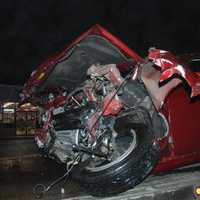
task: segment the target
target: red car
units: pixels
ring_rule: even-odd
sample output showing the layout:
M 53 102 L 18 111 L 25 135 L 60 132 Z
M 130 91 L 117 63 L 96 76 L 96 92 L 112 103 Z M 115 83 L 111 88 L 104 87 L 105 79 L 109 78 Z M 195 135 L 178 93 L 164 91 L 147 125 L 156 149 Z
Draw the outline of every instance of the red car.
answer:
M 39 126 L 35 135 L 35 139 L 39 147 L 45 154 L 61 163 L 66 165 L 68 170 L 73 170 L 72 175 L 92 194 L 98 196 L 111 195 L 125 191 L 140 183 L 149 173 L 157 173 L 177 168 L 200 161 L 200 128 L 199 124 L 200 102 L 198 96 L 200 92 L 200 77 L 198 64 L 200 64 L 198 56 L 190 55 L 179 57 L 170 52 L 153 48 L 149 49 L 148 56 L 144 59 L 105 29 L 99 25 L 95 25 L 62 51 L 48 59 L 35 70 L 26 84 L 21 95 L 22 101 L 28 101 L 38 106 L 39 110 Z

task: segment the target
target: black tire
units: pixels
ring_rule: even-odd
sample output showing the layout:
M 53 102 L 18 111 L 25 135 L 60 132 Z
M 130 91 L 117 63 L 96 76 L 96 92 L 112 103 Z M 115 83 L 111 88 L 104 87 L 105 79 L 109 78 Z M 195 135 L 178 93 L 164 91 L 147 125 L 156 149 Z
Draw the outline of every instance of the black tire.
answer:
M 145 108 L 138 107 L 140 108 L 130 110 L 123 113 L 116 119 L 115 128 L 116 132 L 120 135 L 123 136 L 124 133 L 133 129 L 137 136 L 137 146 L 133 149 L 122 159 L 120 161 L 109 166 L 98 170 L 88 168 L 84 168 L 81 172 L 75 174 L 76 179 L 78 178 L 79 182 L 84 186 L 87 192 L 95 196 L 108 196 L 120 193 L 125 191 L 133 187 L 141 182 L 152 170 L 154 166 L 157 162 L 159 158 L 159 150 L 158 146 L 154 141 L 154 137 L 152 129 L 152 125 L 150 117 L 148 113 Z

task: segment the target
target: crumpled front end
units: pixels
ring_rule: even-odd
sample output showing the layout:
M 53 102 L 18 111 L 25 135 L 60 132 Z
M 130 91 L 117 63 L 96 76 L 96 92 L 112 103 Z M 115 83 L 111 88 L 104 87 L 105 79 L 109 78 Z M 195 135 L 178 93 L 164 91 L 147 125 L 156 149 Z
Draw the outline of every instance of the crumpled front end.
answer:
M 160 151 L 164 150 L 170 143 L 168 117 L 166 113 L 161 114 L 163 105 L 168 94 L 185 80 L 191 88 L 191 97 L 195 96 L 200 93 L 199 76 L 193 72 L 170 52 L 154 49 L 150 49 L 147 61 L 143 59 L 119 40 L 104 29 L 97 25 L 84 34 L 62 52 L 49 59 L 35 70 L 26 84 L 21 95 L 23 101 L 30 101 L 39 106 L 39 122 L 40 126 L 36 132 L 35 139 L 38 145 L 48 156 L 57 160 L 62 163 L 70 163 L 76 156 L 78 152 L 84 152 L 83 161 L 87 161 L 88 157 L 93 156 L 97 161 L 101 163 L 101 159 L 111 159 L 113 150 L 113 138 L 116 134 L 115 125 L 119 116 L 127 113 L 133 111 L 133 113 L 142 113 L 153 133 L 153 141 L 160 144 Z

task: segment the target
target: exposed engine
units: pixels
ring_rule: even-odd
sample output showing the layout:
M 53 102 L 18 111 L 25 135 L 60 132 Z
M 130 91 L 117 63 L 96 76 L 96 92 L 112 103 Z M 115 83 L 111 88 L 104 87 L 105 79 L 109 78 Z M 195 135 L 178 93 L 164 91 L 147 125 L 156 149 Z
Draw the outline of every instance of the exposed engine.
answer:
M 113 130 L 114 118 L 123 108 L 123 104 L 118 95 L 116 89 L 122 84 L 123 80 L 119 71 L 114 64 L 103 66 L 93 65 L 88 69 L 87 74 L 90 77 L 83 83 L 81 87 L 77 88 L 68 94 L 63 90 L 57 91 L 57 94 L 51 92 L 41 98 L 43 102 L 41 104 L 42 106 L 40 110 L 40 124 L 41 128 L 37 130 L 35 138 L 38 145 L 42 150 L 50 156 L 57 158 L 60 162 L 65 163 L 73 159 L 77 151 L 82 151 L 90 154 L 94 154 L 94 149 L 98 147 L 98 154 L 103 156 L 107 155 L 110 148 L 109 140 L 111 140 L 110 130 Z M 104 147 L 100 147 L 96 144 L 100 139 Z
M 135 91 L 134 90 L 135 98 L 131 95 L 131 101 L 128 100 L 129 95 L 124 95 L 126 92 L 126 87 L 131 87 L 127 83 L 127 79 L 132 79 L 133 82 L 137 72 L 133 75 L 131 71 L 123 78 L 115 64 L 111 64 L 109 65 L 92 65 L 87 71 L 88 79 L 79 87 L 68 93 L 63 89 L 55 89 L 43 96 L 41 104 L 40 124 L 41 128 L 37 130 L 35 138 L 38 145 L 48 156 L 56 159 L 62 163 L 67 163 L 74 159 L 78 151 L 79 152 L 85 152 L 82 161 L 86 161 L 89 156 L 96 156 L 100 158 L 112 159 L 113 137 L 116 134 L 114 126 L 116 117 L 121 111 L 134 106 L 142 106 L 147 108 L 148 110 L 153 109 L 152 103 L 149 96 L 142 96 Z M 143 91 L 141 84 L 138 84 L 139 89 L 138 91 Z M 134 83 L 134 86 L 137 90 L 137 83 Z M 152 110 L 152 115 L 155 114 Z

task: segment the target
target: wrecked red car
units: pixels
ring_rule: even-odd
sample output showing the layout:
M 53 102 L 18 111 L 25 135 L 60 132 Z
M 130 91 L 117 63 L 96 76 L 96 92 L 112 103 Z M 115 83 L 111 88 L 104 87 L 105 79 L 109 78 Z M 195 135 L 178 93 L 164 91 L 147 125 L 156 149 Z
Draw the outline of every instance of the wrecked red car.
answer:
M 200 111 L 200 101 L 198 97 L 200 93 L 200 75 L 198 69 L 194 67 L 200 60 L 192 56 L 180 58 L 168 51 L 150 48 L 146 59 L 142 58 L 117 38 L 99 25 L 95 25 L 62 51 L 46 60 L 32 73 L 21 94 L 22 101 L 28 101 L 38 106 L 39 117 L 38 121 L 39 125 L 35 135 L 35 139 L 39 148 L 49 157 L 65 165 L 70 172 L 73 167 L 72 176 L 84 186 L 88 192 L 96 196 L 103 196 L 116 194 L 128 190 L 143 181 L 147 175 L 174 169 L 200 161 L 200 147 L 199 143 L 200 137 L 199 115 Z

